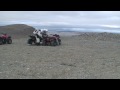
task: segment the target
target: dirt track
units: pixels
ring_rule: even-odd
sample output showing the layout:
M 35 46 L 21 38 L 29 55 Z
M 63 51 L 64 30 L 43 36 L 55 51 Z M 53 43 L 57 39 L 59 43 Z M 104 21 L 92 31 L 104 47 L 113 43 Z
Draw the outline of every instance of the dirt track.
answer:
M 89 39 L 91 40 L 82 39 L 78 36 L 70 36 L 66 37 L 62 37 L 62 45 L 60 46 L 55 47 L 47 46 L 31 46 L 27 45 L 27 38 L 13 39 L 13 44 L 9 45 L 1 45 L 0 48 L 0 79 L 120 79 L 120 42 L 119 40 L 109 41 L 95 40 Z

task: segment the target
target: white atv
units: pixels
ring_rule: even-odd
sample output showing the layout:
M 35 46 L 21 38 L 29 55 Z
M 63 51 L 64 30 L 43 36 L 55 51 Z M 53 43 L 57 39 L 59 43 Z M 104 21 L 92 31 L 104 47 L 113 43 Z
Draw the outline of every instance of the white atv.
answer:
M 40 30 L 36 30 L 32 33 L 35 35 L 30 35 L 29 37 L 31 38 L 28 40 L 28 44 L 32 44 L 41 45 L 42 43 L 42 34 L 45 33 L 47 34 L 48 30 L 46 29 L 42 29 Z

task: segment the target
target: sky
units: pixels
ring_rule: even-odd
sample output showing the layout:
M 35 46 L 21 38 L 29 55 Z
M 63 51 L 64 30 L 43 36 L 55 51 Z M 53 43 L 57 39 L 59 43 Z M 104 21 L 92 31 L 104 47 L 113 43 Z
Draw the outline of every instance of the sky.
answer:
M 55 26 L 53 25 L 73 26 L 86 25 L 91 26 L 89 25 L 98 26 L 102 26 L 106 27 L 119 28 L 120 26 L 120 11 L 0 11 L 0 24 L 26 24 L 31 25 L 35 26 L 33 25 L 39 25 L 37 26 L 42 25 L 51 25 Z

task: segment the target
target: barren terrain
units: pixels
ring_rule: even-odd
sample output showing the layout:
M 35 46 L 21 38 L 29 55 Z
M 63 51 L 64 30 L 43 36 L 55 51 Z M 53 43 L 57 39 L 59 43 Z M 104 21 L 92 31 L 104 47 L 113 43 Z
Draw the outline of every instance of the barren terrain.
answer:
M 4 45 L 0 45 L 0 79 L 120 79 L 120 35 L 104 33 L 97 34 L 93 33 L 91 34 L 83 33 L 85 34 L 75 35 L 62 35 L 61 33 L 62 44 L 63 45 L 54 47 L 50 46 L 34 46 L 27 45 L 27 40 L 28 38 L 22 36 L 22 34 L 18 36 L 20 37 L 18 38 L 14 38 L 13 40 L 13 44 L 9 45 L 8 44 Z

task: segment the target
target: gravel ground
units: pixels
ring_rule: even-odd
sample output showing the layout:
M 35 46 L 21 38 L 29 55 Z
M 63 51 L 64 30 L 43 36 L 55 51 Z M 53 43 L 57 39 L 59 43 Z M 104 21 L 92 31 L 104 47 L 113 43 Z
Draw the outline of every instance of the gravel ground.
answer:
M 120 79 L 120 41 L 116 40 L 112 41 L 106 41 L 90 39 L 91 40 L 82 39 L 78 36 L 69 36 L 65 37 L 66 36 L 62 37 L 62 44 L 63 45 L 54 47 L 50 46 L 31 46 L 27 45 L 27 38 L 23 38 L 15 39 L 13 40 L 13 44 L 9 45 L 0 45 L 0 79 Z

